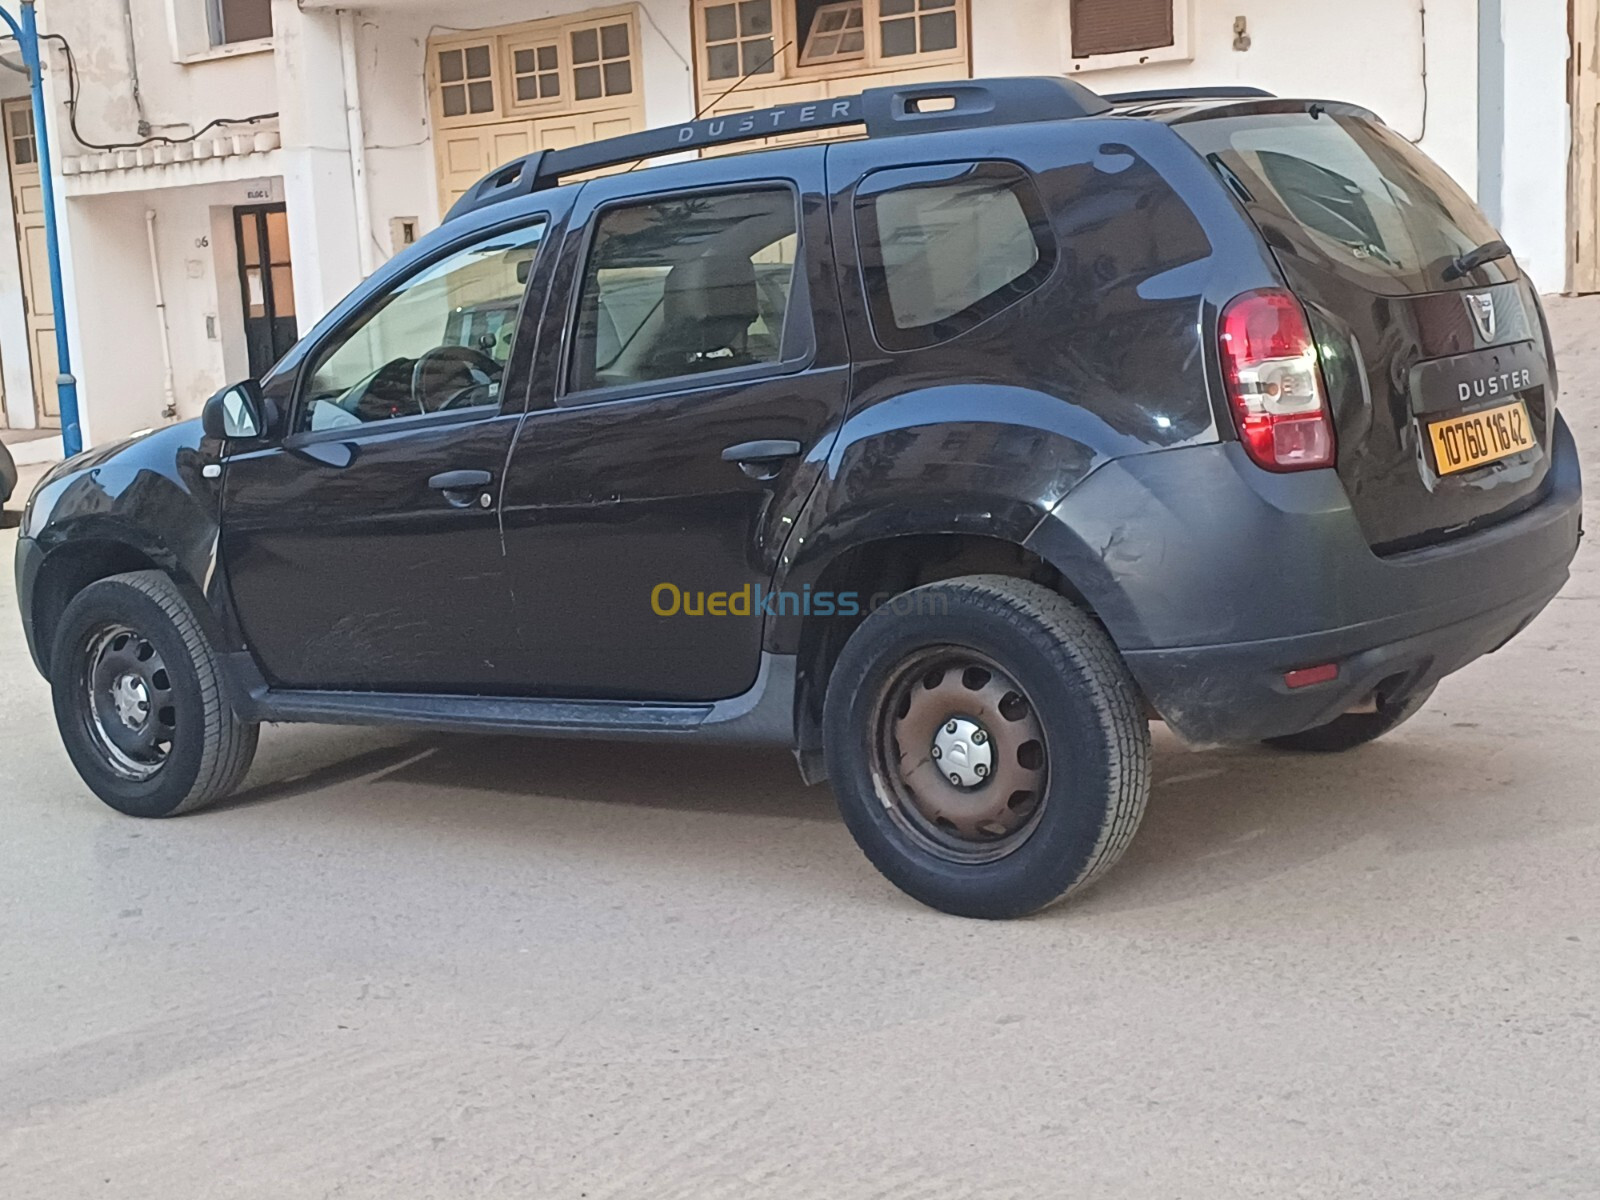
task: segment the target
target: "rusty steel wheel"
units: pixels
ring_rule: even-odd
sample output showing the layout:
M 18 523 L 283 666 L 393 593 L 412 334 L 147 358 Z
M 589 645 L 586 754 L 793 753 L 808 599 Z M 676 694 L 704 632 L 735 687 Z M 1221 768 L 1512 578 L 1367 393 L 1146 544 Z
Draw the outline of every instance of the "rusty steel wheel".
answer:
M 1148 728 L 1136 686 L 1103 627 L 1069 599 L 1034 581 L 980 574 L 922 585 L 872 612 L 850 635 L 829 676 L 823 714 L 824 753 L 842 817 L 863 853 L 890 881 L 914 898 L 950 914 L 991 919 L 1025 916 L 1087 885 L 1110 868 L 1134 837 L 1149 792 Z
M 1048 759 L 1044 729 L 1025 691 L 994 660 L 973 650 L 940 646 L 911 656 L 893 674 L 880 703 L 876 781 L 882 802 L 905 830 L 934 854 L 954 862 L 981 864 L 1014 852 L 1036 828 L 1047 801 Z

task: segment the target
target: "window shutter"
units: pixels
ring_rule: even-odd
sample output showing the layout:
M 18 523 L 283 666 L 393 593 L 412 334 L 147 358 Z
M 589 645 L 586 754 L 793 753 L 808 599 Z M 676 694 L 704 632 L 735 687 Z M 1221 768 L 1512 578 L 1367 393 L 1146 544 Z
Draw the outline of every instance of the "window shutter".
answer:
M 1073 58 L 1079 58 L 1160 48 L 1174 44 L 1174 0 L 1071 0 L 1070 13 Z

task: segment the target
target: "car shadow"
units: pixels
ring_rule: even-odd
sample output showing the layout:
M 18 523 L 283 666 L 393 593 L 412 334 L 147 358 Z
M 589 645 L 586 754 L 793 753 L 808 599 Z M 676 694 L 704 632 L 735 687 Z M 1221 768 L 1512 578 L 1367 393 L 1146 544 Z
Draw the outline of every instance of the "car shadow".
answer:
M 625 820 L 572 820 L 572 805 L 734 818 L 713 826 L 699 825 L 691 848 L 697 869 L 718 870 L 750 853 L 750 822 L 775 818 L 806 825 L 763 835 L 792 838 L 791 854 L 819 858 L 815 887 L 837 886 L 839 871 L 870 871 L 857 857 L 836 858 L 847 842 L 828 787 L 805 787 L 787 752 L 697 746 L 387 733 L 385 743 L 341 756 L 340 747 L 369 732 L 303 728 L 275 729 L 277 763 L 254 773 L 247 789 L 210 812 L 283 802 L 337 806 L 341 820 L 410 822 L 428 838 L 450 829 L 503 844 L 537 840 L 558 823 L 567 849 L 622 861 L 642 853 Z M 1340 756 L 1299 755 L 1258 748 L 1190 752 L 1161 730 L 1156 736 L 1153 791 L 1144 823 L 1122 863 L 1077 900 L 1041 915 L 1100 914 L 1178 903 L 1257 884 L 1342 853 L 1371 871 L 1391 861 L 1465 845 L 1517 841 L 1530 836 L 1522 780 L 1539 777 L 1541 751 L 1513 740 L 1498 749 L 1492 774 L 1446 739 L 1404 735 Z M 883 901 L 898 905 L 904 899 L 884 886 Z M 677 841 L 661 854 L 682 854 L 685 846 Z

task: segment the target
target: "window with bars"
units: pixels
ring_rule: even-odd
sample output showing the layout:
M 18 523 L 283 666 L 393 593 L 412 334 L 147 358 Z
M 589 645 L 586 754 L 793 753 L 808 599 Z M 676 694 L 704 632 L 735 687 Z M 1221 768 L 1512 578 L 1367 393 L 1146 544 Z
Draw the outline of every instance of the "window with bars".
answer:
M 493 55 L 490 43 L 445 49 L 437 52 L 442 116 L 446 118 L 495 113 L 496 107 L 493 74 Z
M 740 0 L 740 2 L 710 5 L 702 10 L 703 31 L 706 50 L 706 72 L 709 79 L 737 79 L 746 75 L 761 75 L 775 72 L 776 45 L 774 35 L 773 0 Z
M 576 100 L 583 101 L 631 94 L 633 90 L 633 76 L 629 25 L 619 22 L 571 31 L 570 38 L 574 95 Z
M 18 167 L 37 163 L 37 150 L 33 114 L 29 108 L 18 106 L 9 111 L 6 134 L 10 144 L 12 164 Z
M 890 58 L 953 50 L 959 45 L 959 30 L 956 0 L 878 0 L 880 52 L 883 57 Z
M 803 66 L 863 58 L 865 51 L 865 38 L 863 0 L 844 0 L 840 2 L 823 4 L 816 10 L 798 62 Z
M 513 94 L 517 103 L 535 103 L 560 99 L 562 94 L 559 44 L 552 42 L 533 46 L 513 47 L 511 58 Z
M 1071 0 L 1069 13 L 1072 57 L 1079 58 L 1153 50 L 1175 45 L 1175 0 Z

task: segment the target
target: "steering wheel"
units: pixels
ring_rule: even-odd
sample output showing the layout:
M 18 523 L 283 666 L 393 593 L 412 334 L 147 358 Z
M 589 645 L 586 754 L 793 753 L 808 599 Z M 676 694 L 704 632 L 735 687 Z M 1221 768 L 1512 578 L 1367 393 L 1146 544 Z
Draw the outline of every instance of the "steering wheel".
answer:
M 485 374 L 491 381 L 498 380 L 502 373 L 501 364 L 484 352 L 470 346 L 446 345 L 426 351 L 415 360 L 411 375 L 411 396 L 420 414 L 449 409 L 464 395 L 479 385 L 479 381 L 470 377 L 469 373 L 475 371 Z M 427 402 L 427 394 L 453 379 L 462 380 L 462 384 L 441 403 L 431 409 Z

